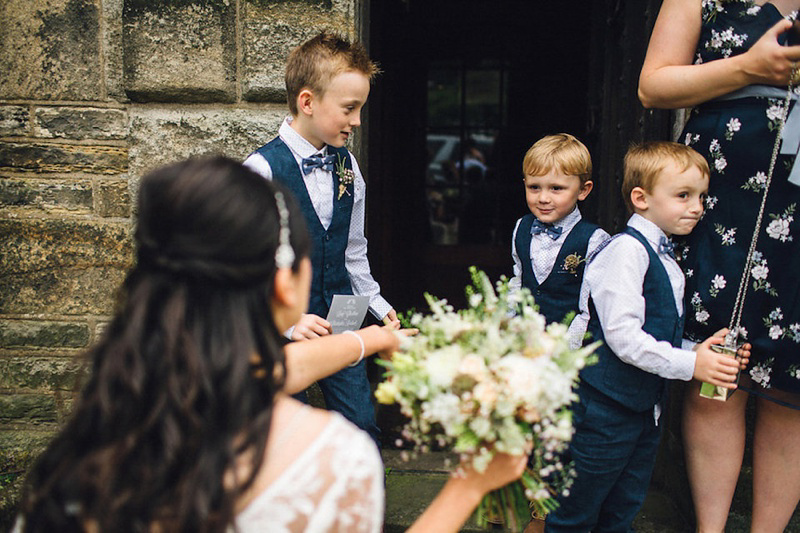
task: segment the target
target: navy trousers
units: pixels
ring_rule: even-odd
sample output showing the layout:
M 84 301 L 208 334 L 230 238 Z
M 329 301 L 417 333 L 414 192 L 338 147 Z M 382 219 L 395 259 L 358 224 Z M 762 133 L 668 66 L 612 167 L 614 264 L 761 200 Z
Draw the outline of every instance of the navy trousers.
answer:
M 568 496 L 559 498 L 560 507 L 548 515 L 545 530 L 549 533 L 575 532 L 624 533 L 632 531 L 632 524 L 645 499 L 653 470 L 660 438 L 660 426 L 656 426 L 652 409 L 642 413 L 633 412 L 585 383 L 578 388 L 580 402 L 574 406 L 573 419 L 576 430 L 567 456 L 572 459 L 577 474 Z

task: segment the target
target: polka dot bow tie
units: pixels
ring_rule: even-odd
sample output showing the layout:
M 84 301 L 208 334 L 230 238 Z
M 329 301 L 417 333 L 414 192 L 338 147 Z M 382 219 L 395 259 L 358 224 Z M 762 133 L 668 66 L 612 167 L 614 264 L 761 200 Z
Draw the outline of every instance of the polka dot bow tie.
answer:
M 659 247 L 659 252 L 670 256 L 675 259 L 674 247 L 675 247 L 674 243 L 669 239 L 662 236 L 660 240 Z
M 531 228 L 531 235 L 536 235 L 544 233 L 550 237 L 554 240 L 558 239 L 562 233 L 562 227 L 551 224 L 541 222 L 541 221 L 537 219 L 533 221 Z
M 313 171 L 316 168 L 332 172 L 334 168 L 334 164 L 336 159 L 336 155 L 329 155 L 324 157 L 319 155 L 314 155 L 310 157 L 302 159 L 302 166 L 303 174 L 306 175 Z

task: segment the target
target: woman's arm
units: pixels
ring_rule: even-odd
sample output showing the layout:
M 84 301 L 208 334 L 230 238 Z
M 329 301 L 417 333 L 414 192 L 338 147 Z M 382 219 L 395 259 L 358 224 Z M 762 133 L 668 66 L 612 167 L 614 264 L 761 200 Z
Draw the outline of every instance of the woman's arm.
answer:
M 786 47 L 779 44 L 776 38 L 792 26 L 789 20 L 781 20 L 770 29 L 746 53 L 697 65 L 692 64 L 701 29 L 701 0 L 664 0 L 654 28 L 640 76 L 638 94 L 644 107 L 675 108 L 687 107 L 699 104 L 751 84 L 787 85 L 794 61 L 800 60 L 800 46 Z
M 449 478 L 445 485 L 433 501 L 418 519 L 412 525 L 406 533 L 420 533 L 435 532 L 439 533 L 458 532 L 480 502 L 484 495 L 495 489 L 500 488 L 521 477 L 527 463 L 527 457 L 523 455 L 518 456 L 499 453 L 494 457 L 484 473 L 475 472 L 468 464 L 462 462 L 463 475 L 455 474 Z
M 357 361 L 361 353 L 361 345 L 356 337 L 350 334 L 337 334 L 286 344 L 285 349 L 287 373 L 284 389 L 289 394 L 300 392 L 316 381 L 332 374 Z M 374 325 L 354 332 L 363 340 L 365 357 L 378 352 L 381 357 L 388 358 L 399 347 L 400 339 L 396 333 L 405 334 L 413 334 L 415 330 L 402 330 L 395 332 L 388 328 Z

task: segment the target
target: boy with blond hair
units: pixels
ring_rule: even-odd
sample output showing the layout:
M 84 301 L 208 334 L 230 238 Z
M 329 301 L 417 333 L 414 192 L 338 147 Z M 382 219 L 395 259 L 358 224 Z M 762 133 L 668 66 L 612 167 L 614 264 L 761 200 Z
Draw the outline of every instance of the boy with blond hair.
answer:
M 598 226 L 583 220 L 577 202 L 586 198 L 593 188 L 591 159 L 588 149 L 572 135 L 562 133 L 543 137 L 528 150 L 523 161 L 523 168 L 526 202 L 531 212 L 517 221 L 512 238 L 513 277 L 510 283 L 513 290 L 523 286 L 530 290 L 540 311 L 548 322 L 561 322 L 569 313 L 578 311 L 578 300 L 586 259 L 609 235 Z
M 570 336 L 578 346 L 587 331 L 592 339 L 604 341 L 597 351 L 598 363 L 583 369 L 573 416 L 575 433 L 569 450 L 577 475 L 568 495 L 559 498 L 560 506 L 547 517 L 546 531 L 628 531 L 647 493 L 660 437 L 659 420 L 666 393 L 666 379 L 690 380 L 694 378 L 732 389 L 740 365 L 735 359 L 712 351 L 711 345 L 723 342 L 724 329 L 692 349 L 682 348 L 684 276 L 674 257 L 671 235 L 688 235 L 703 214 L 709 179 L 709 168 L 704 158 L 688 146 L 669 142 L 653 142 L 631 147 L 626 156 L 622 190 L 626 204 L 633 213 L 625 230 L 603 244 L 587 265 L 580 300 L 581 313 L 570 326 Z M 740 354 L 749 358 L 749 345 Z
M 372 277 L 367 256 L 367 241 L 364 234 L 365 202 L 365 182 L 354 156 L 344 145 L 360 123 L 360 113 L 368 98 L 371 81 L 379 71 L 362 45 L 329 33 L 323 32 L 293 50 L 287 61 L 285 79 L 290 116 L 281 125 L 277 137 L 251 154 L 243 164 L 266 178 L 280 181 L 292 191 L 303 211 L 312 241 L 312 284 L 308 311 L 289 333 L 292 339 L 301 340 L 329 334 L 332 328 L 326 318 L 334 294 L 352 294 L 370 296 L 370 310 L 375 317 L 399 327 L 394 309 L 380 294 L 380 287 Z M 365 363 L 361 360 L 357 365 L 345 369 L 319 382 L 328 408 L 339 412 L 379 442 Z

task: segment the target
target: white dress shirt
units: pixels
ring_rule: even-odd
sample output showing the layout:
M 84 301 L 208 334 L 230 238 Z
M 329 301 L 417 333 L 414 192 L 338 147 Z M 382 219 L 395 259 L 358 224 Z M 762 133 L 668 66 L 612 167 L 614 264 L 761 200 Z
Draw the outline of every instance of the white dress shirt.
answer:
M 531 241 L 528 259 L 531 263 L 536 280 L 540 285 L 545 281 L 551 272 L 561 248 L 570 232 L 582 218 L 578 206 L 567 215 L 552 225 L 562 227 L 562 234 L 555 240 L 544 232 L 531 236 Z M 511 245 L 513 264 L 513 276 L 509 283 L 510 290 L 518 290 L 522 285 L 522 264 L 517 252 L 516 241 L 517 233 L 522 217 L 516 223 L 512 237 Z M 603 229 L 597 229 L 590 238 L 587 248 L 587 257 L 590 257 L 600 244 L 610 237 Z
M 380 286 L 372 277 L 367 255 L 367 240 L 364 234 L 365 204 L 366 185 L 356 159 L 350 154 L 355 177 L 353 188 L 354 199 L 345 256 L 345 266 L 349 276 L 354 295 L 370 296 L 370 310 L 376 318 L 383 319 L 393 307 L 380 295 Z M 327 229 L 331 223 L 334 203 L 334 182 L 332 172 L 316 168 L 312 172 L 304 176 L 304 182 L 313 206 L 324 228 Z M 300 168 L 303 159 L 315 155 L 326 155 L 327 146 L 320 150 L 316 148 L 291 127 L 291 117 L 287 117 L 279 128 L 279 136 L 291 151 Z M 244 165 L 268 179 L 272 179 L 272 171 L 270 165 L 262 155 L 255 152 L 244 161 Z
M 608 348 L 624 362 L 667 379 L 692 380 L 696 356 L 695 351 L 673 347 L 669 341 L 659 341 L 642 330 L 645 318 L 645 300 L 643 294 L 643 282 L 649 266 L 649 255 L 638 240 L 628 234 L 621 234 L 615 238 L 590 261 L 585 270 L 579 303 L 581 312 L 572 322 L 569 331 L 572 347 L 580 346 L 589 322 L 588 297 L 592 297 Z M 660 238 L 667 235 L 653 223 L 640 215 L 635 214 L 628 220 L 628 225 L 642 233 L 659 257 L 667 272 L 671 284 L 675 304 L 679 314 L 683 314 L 684 275 L 675 260 L 668 254 L 658 253 Z

